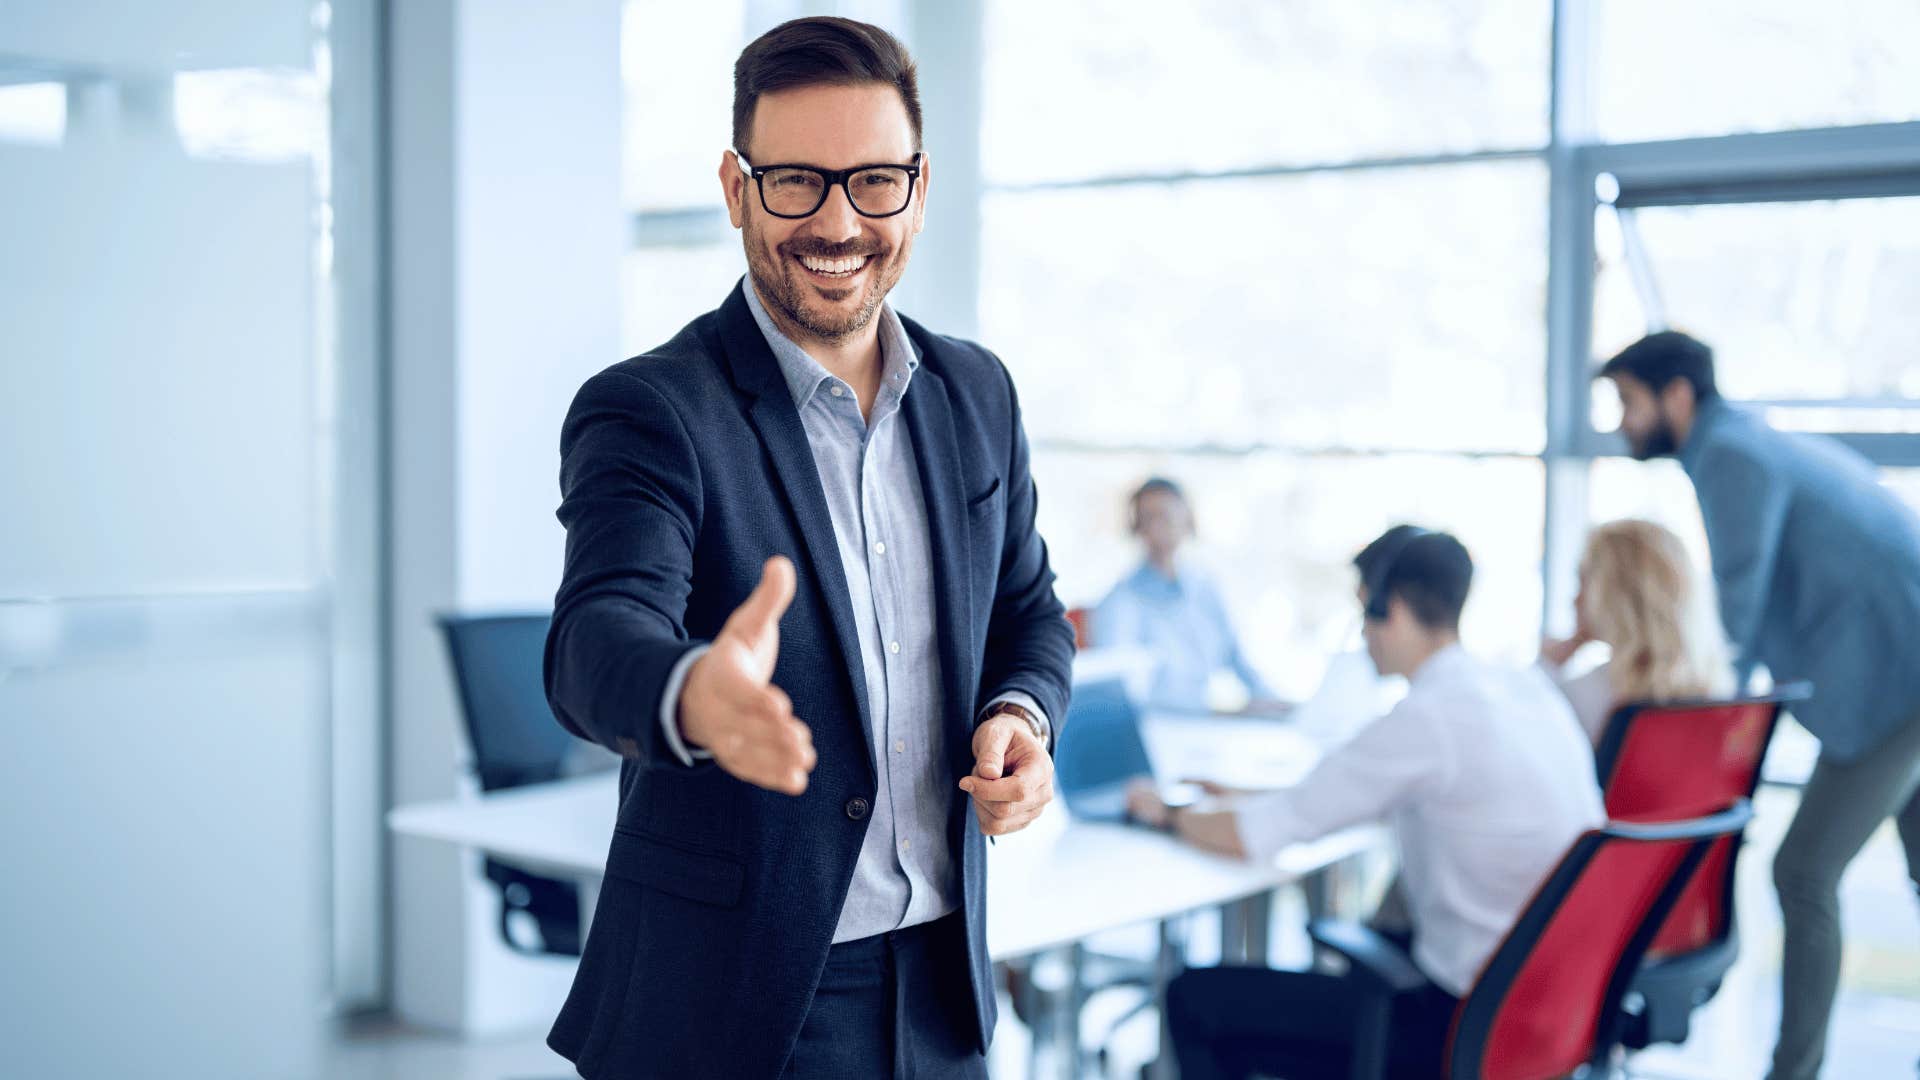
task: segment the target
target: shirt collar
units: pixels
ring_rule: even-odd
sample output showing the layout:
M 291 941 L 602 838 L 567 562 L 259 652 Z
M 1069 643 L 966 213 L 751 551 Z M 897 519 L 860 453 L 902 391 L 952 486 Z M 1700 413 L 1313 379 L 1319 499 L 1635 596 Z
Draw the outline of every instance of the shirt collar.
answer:
M 1137 588 L 1156 588 L 1178 592 L 1182 590 L 1188 576 L 1186 560 L 1176 555 L 1176 563 L 1172 577 L 1164 573 L 1149 560 L 1142 560 L 1132 577 Z
M 1685 443 L 1680 447 L 1676 455 L 1684 470 L 1691 474 L 1704 450 L 1708 435 L 1732 417 L 1737 416 L 1739 412 L 1716 396 L 1696 405 L 1694 420 Z
M 1412 674 L 1409 680 L 1409 687 L 1417 687 L 1444 682 L 1452 678 L 1453 674 L 1471 666 L 1473 658 L 1457 640 L 1436 652 Z
M 749 274 L 743 278 L 741 285 L 749 310 L 773 353 L 797 409 L 803 410 L 815 394 L 835 377 L 798 344 L 781 332 L 762 304 Z M 890 304 L 883 301 L 877 317 L 882 366 L 881 398 L 903 397 L 919 362 L 901 320 Z

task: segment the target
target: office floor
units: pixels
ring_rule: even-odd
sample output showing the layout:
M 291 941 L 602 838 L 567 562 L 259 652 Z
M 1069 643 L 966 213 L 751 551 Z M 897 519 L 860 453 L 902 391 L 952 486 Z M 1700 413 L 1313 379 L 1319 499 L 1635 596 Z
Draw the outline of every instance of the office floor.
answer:
M 1843 881 L 1843 902 L 1849 940 L 1843 993 L 1836 1009 L 1825 1076 L 1833 1080 L 1913 1080 L 1920 1075 L 1920 915 L 1891 826 L 1878 832 Z M 1777 1020 L 1779 923 L 1767 867 L 1795 807 L 1792 792 L 1762 791 L 1741 867 L 1740 901 L 1743 956 L 1720 995 L 1697 1015 L 1693 1036 L 1684 1047 L 1655 1049 L 1636 1057 L 1631 1074 L 1643 1080 L 1759 1080 L 1764 1074 Z M 563 1080 L 574 1075 L 569 1065 L 546 1048 L 539 1034 L 480 1042 L 409 1030 L 380 1019 L 352 1023 L 331 1048 L 322 1076 L 329 1080 Z M 1108 1077 L 1132 1077 L 1157 1045 L 1157 1020 L 1148 1012 L 1123 1025 L 1111 1038 Z M 1284 894 L 1274 906 L 1273 963 L 1297 967 L 1305 961 L 1304 914 L 1296 895 Z M 1003 999 L 1001 1025 L 990 1061 L 995 1077 L 1011 1080 L 1027 1075 L 1028 1038 Z M 1117 992 L 1094 996 L 1083 1017 L 1083 1036 L 1091 1046 L 1135 1000 Z M 1208 916 L 1197 916 L 1190 930 L 1194 963 L 1209 963 L 1208 943 L 1218 938 Z M 1042 1061 L 1042 1075 L 1060 1076 L 1058 1061 Z
M 357 1024 L 337 1042 L 323 1075 L 327 1080 L 567 1080 L 575 1075 L 569 1065 L 546 1048 L 538 1035 L 494 1041 L 474 1042 L 408 1030 L 380 1022 Z M 1920 1001 L 1852 992 L 1845 994 L 1836 1013 L 1832 1052 L 1826 1075 L 1837 1080 L 1864 1078 L 1899 1080 L 1920 1076 Z M 1774 1014 L 1751 1014 L 1730 1031 L 1752 1051 L 1737 1054 L 1738 1062 L 1716 1063 L 1690 1046 L 1685 1052 L 1646 1055 L 1630 1069 L 1636 1080 L 1740 1080 L 1761 1077 Z M 1136 1076 L 1139 1064 L 1151 1050 L 1155 1036 L 1152 1017 L 1144 1017 L 1125 1027 L 1114 1041 L 1108 1077 Z M 1025 1076 L 1026 1033 L 1009 1021 L 996 1041 L 992 1073 L 1003 1080 Z M 1089 1009 L 1110 1014 L 1118 1009 L 1096 1000 Z

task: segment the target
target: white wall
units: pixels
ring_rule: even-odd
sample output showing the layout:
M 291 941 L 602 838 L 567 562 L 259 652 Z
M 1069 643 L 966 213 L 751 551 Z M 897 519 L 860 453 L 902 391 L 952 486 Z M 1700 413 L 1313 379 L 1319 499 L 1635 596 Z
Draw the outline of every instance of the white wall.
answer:
M 318 140 L 286 160 L 192 157 L 175 129 L 175 73 L 212 66 L 310 74 L 316 37 L 307 5 L 148 4 L 44 0 L 0 6 L 0 63 L 6 78 L 56 81 L 69 90 L 63 142 L 0 146 L 0 587 L 0 958 L 0 1070 L 11 1076 L 301 1076 L 320 1051 L 334 999 L 331 911 L 330 735 L 341 723 L 372 723 L 372 702 L 346 700 L 334 680 L 337 650 L 365 646 L 340 635 L 339 611 L 366 609 L 375 585 L 343 562 L 338 522 L 367 520 L 372 491 L 340 486 L 332 431 L 340 368 L 325 342 L 319 250 Z

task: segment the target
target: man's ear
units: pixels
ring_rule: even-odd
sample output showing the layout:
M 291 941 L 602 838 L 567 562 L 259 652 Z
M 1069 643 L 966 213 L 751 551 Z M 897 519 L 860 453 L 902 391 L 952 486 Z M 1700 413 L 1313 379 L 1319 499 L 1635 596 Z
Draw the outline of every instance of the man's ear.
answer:
M 923 229 L 927 198 L 929 194 L 931 173 L 930 162 L 930 155 L 923 151 L 920 154 L 920 169 L 915 200 L 913 230 L 913 234 L 919 234 Z
M 1683 428 L 1690 427 L 1697 405 L 1696 396 L 1692 384 L 1683 378 L 1675 378 L 1660 392 L 1659 399 L 1662 410 L 1667 419 Z
M 746 186 L 752 179 L 743 171 L 734 152 L 730 149 L 723 152 L 719 167 L 718 178 L 721 184 L 731 224 L 737 229 L 744 227 Z

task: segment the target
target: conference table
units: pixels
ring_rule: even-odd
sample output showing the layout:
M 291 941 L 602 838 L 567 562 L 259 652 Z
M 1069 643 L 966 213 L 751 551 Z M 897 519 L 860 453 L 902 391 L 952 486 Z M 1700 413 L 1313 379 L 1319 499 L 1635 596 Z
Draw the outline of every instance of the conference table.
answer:
M 1098 933 L 1140 925 L 1157 925 L 1161 939 L 1151 987 L 1156 994 L 1177 971 L 1178 955 L 1171 945 L 1175 921 L 1199 910 L 1220 909 L 1223 959 L 1265 962 L 1268 900 L 1278 887 L 1310 882 L 1350 858 L 1380 848 L 1386 833 L 1375 825 L 1358 827 L 1287 849 L 1271 863 L 1255 864 L 1202 852 L 1163 834 L 1128 825 L 1074 820 L 1058 799 L 1031 827 L 990 844 L 988 856 L 987 948 L 994 961 L 1017 961 L 1068 949 Z M 397 834 L 448 842 L 511 862 L 533 872 L 577 880 L 591 897 L 603 870 L 618 800 L 616 775 L 600 773 L 465 798 L 396 807 L 386 821 Z M 1280 786 L 1300 778 L 1320 756 L 1323 746 L 1284 722 L 1200 715 L 1148 715 L 1142 728 L 1156 772 L 1164 780 L 1196 775 L 1244 786 Z M 1081 1061 L 1077 1022 L 1060 1024 L 1066 1061 Z M 1163 1054 L 1155 1070 L 1170 1068 L 1170 1055 Z

